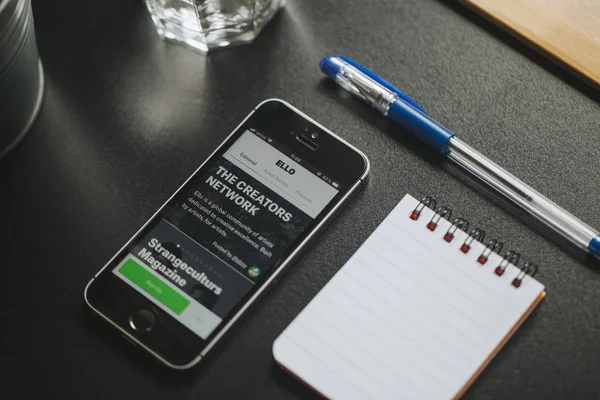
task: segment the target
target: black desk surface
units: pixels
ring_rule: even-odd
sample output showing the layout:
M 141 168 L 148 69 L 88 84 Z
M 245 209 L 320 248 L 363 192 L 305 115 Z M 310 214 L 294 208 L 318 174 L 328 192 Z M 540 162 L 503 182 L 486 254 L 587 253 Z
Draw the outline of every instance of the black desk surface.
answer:
M 340 267 L 406 192 L 419 196 L 431 194 L 530 259 L 540 263 L 539 280 L 547 286 L 548 296 L 471 388 L 465 398 L 599 398 L 600 359 L 600 277 L 597 265 L 584 262 L 523 218 L 518 212 L 383 119 L 375 112 L 323 80 L 317 65 L 322 55 L 346 54 L 382 73 L 416 99 L 428 112 L 479 150 L 594 227 L 600 227 L 597 196 L 600 188 L 600 110 L 598 93 L 498 29 L 451 1 L 425 0 L 349 1 L 289 0 L 286 9 L 272 21 L 253 44 L 206 56 L 159 40 L 140 1 L 35 0 L 34 5 L 39 46 L 46 73 L 46 97 L 39 119 L 25 141 L 0 166 L 2 222 L 0 226 L 3 278 L 0 292 L 2 391 L 10 398 L 56 398 L 99 399 L 276 399 L 311 398 L 312 393 L 277 369 L 270 354 L 273 340 Z M 368 187 L 319 240 L 315 246 L 249 314 L 201 366 L 183 373 L 167 370 L 122 339 L 85 308 L 82 295 L 88 280 L 211 152 L 255 105 L 269 96 L 285 99 L 366 152 L 372 163 L 372 179 Z

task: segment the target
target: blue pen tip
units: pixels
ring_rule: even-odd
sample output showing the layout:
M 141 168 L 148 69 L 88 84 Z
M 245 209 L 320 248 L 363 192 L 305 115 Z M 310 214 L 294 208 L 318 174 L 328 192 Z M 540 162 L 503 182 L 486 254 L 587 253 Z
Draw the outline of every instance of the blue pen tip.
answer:
M 588 246 L 588 249 L 596 258 L 600 259 L 600 234 L 593 239 L 591 241 Z
M 336 57 L 329 56 L 324 58 L 320 61 L 319 66 L 322 72 L 330 78 L 334 79 L 339 72 L 341 68 L 340 64 Z

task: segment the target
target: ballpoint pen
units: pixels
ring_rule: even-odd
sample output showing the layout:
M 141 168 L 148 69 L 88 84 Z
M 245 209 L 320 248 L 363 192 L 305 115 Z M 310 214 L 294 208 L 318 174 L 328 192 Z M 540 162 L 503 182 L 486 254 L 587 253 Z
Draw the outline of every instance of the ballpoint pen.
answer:
M 457 137 L 450 131 L 427 115 L 425 111 L 406 95 L 378 76 L 346 57 L 326 57 L 319 63 L 322 72 L 336 81 L 339 85 L 371 105 L 389 119 L 400 125 L 438 152 L 445 155 L 450 159 L 499 192 L 550 228 L 572 243 L 600 259 L 600 240 L 599 231 L 586 224 L 502 168 Z

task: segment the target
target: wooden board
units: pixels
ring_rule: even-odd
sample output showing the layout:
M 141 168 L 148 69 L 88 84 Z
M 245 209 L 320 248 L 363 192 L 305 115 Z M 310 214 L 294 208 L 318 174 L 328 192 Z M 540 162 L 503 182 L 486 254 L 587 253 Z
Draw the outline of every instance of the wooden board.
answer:
M 560 63 L 569 67 L 586 79 L 592 82 L 596 87 L 600 87 L 600 0 L 459 0 L 493 21 L 515 33 L 537 49 L 552 57 Z

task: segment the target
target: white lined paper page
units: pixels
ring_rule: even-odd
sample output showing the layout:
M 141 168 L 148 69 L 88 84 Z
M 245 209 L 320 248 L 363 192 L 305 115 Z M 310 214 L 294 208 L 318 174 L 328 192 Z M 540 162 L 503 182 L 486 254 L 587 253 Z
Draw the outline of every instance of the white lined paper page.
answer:
M 276 361 L 304 382 L 329 399 L 452 399 L 461 391 L 544 291 L 544 286 L 527 275 L 520 286 L 516 289 L 511 283 L 521 270 L 510 264 L 502 277 L 493 272 L 503 258 L 493 252 L 484 266 L 476 261 L 486 246 L 474 241 L 468 254 L 461 253 L 460 247 L 468 235 L 459 229 L 450 244 L 442 238 L 452 224 L 442 218 L 433 233 L 425 227 L 435 213 L 428 208 L 424 208 L 418 221 L 408 218 L 420 201 L 407 194 L 369 238 L 275 341 L 273 351 Z

